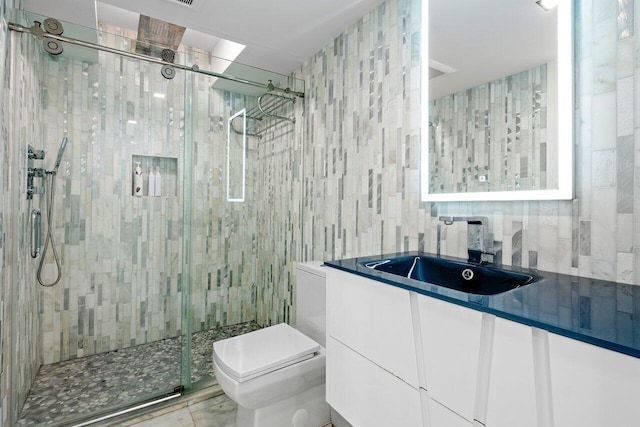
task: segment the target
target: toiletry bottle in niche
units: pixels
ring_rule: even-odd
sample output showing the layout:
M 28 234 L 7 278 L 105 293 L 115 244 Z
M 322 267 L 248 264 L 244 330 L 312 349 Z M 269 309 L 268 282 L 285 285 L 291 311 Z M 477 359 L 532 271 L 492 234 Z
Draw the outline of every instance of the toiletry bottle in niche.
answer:
M 134 169 L 133 176 L 133 195 L 138 197 L 143 196 L 143 174 L 141 166 L 141 162 L 134 162 L 136 165 Z
M 148 197 L 152 197 L 156 195 L 155 182 L 155 175 L 151 167 L 148 176 Z
M 155 196 L 159 196 L 158 197 L 162 196 L 162 178 L 160 173 L 160 169 L 159 165 L 156 169 L 156 173 L 154 177 L 155 179 Z

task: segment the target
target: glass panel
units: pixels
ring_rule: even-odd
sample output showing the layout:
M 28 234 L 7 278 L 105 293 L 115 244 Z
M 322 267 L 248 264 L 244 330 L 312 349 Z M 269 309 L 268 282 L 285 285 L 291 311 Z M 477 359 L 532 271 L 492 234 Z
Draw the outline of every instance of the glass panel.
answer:
M 64 400 L 28 401 L 21 415 L 27 421 L 56 425 L 106 413 L 172 392 L 175 388 L 212 385 L 212 341 L 256 329 L 257 273 L 257 212 L 255 208 L 255 180 L 261 175 L 257 143 L 264 133 L 288 132 L 276 123 L 291 123 L 297 92 L 304 92 L 304 81 L 216 58 L 203 51 L 180 49 L 173 64 L 160 64 L 63 42 L 59 57 L 44 52 L 42 41 L 23 33 L 20 38 L 31 41 L 34 65 L 39 74 L 35 108 L 42 108 L 41 133 L 46 140 L 38 148 L 47 151 L 45 163 L 54 158 L 63 135 L 70 140 L 59 172 L 54 233 L 58 233 L 63 272 L 61 284 L 43 291 L 42 310 L 43 327 L 37 343 L 43 347 L 45 365 L 32 390 L 32 396 L 55 396 L 62 385 L 69 388 Z M 229 203 L 226 199 L 226 122 L 239 111 L 255 112 L 263 108 L 268 112 L 253 119 L 252 126 L 236 143 L 231 162 L 245 166 L 233 181 L 244 181 L 244 203 Z M 64 23 L 64 36 L 127 52 L 135 52 L 134 34 L 129 30 L 101 26 L 99 31 Z M 14 20 L 27 28 L 46 17 L 19 11 Z M 45 277 L 51 274 L 52 259 L 47 259 Z M 260 108 L 257 99 L 266 94 L 270 96 Z
M 228 203 L 226 194 L 227 148 L 227 124 L 230 117 L 256 101 L 254 97 L 217 89 L 214 84 L 221 80 L 211 76 L 192 73 L 193 80 L 191 126 L 194 156 L 191 170 L 193 182 L 191 237 L 191 254 L 189 266 L 191 299 L 190 303 L 192 340 L 191 359 L 191 381 L 198 387 L 213 383 L 212 358 L 212 341 L 224 338 L 257 328 L 256 320 L 256 264 L 254 260 L 257 238 L 255 201 L 253 196 L 256 176 L 252 173 L 258 162 L 256 146 L 258 138 L 247 138 L 246 155 L 245 203 Z
M 44 362 L 21 414 L 22 420 L 36 424 L 60 424 L 108 412 L 170 393 L 181 384 L 182 285 L 183 181 L 180 177 L 184 166 L 185 71 L 176 68 L 174 79 L 164 78 L 161 65 L 64 43 L 62 55 L 52 57 L 41 48 L 36 50 L 41 66 L 42 131 L 46 156 L 42 164 L 48 169 L 52 168 L 62 137 L 70 138 L 58 174 L 54 205 L 54 228 L 62 265 L 62 280 L 58 285 L 44 289 L 41 308 L 43 323 L 42 337 Z M 126 44 L 126 40 L 116 35 L 93 31 L 97 41 Z M 55 273 L 53 259 L 46 258 L 43 276 L 48 282 Z M 66 36 L 92 32 L 63 22 Z M 36 195 L 32 203 L 44 211 L 44 198 Z M 42 21 L 42 17 L 24 14 L 26 22 Z

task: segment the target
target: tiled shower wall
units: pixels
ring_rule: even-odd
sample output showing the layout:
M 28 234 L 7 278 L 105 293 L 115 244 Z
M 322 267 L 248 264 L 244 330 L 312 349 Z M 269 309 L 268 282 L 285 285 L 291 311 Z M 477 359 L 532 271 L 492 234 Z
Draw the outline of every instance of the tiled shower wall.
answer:
M 29 213 L 34 204 L 29 204 L 25 197 L 26 177 L 26 164 L 25 160 L 27 144 L 42 139 L 41 130 L 38 125 L 42 120 L 42 109 L 40 103 L 40 78 L 42 70 L 42 58 L 35 40 L 28 38 L 14 38 L 15 44 L 12 48 L 11 36 L 6 27 L 8 9 L 17 4 L 13 2 L 1 2 L 2 27 L 0 31 L 1 46 L 0 73 L 1 127 L 0 138 L 3 169 L 0 180 L 0 186 L 3 195 L 0 207 L 0 247 L 2 251 L 0 299 L 0 366 L 2 370 L 0 377 L 0 425 L 10 425 L 15 421 L 18 411 L 25 399 L 42 360 L 41 329 L 38 310 L 39 291 L 35 283 L 34 261 L 29 257 L 29 243 L 27 236 Z M 14 57 L 8 53 L 13 50 Z
M 45 164 L 50 168 L 63 136 L 68 136 L 69 142 L 57 179 L 53 229 L 57 236 L 63 271 L 62 280 L 58 285 L 43 290 L 42 308 L 44 364 L 51 363 L 178 335 L 181 329 L 182 217 L 182 180 L 165 169 L 161 171 L 166 197 L 132 197 L 133 155 L 176 159 L 179 171 L 183 171 L 184 121 L 184 73 L 178 72 L 175 80 L 170 82 L 160 76 L 160 67 L 100 52 L 99 62 L 95 63 L 74 59 L 72 55 L 45 62 L 42 98 L 45 115 L 44 130 L 47 155 Z M 46 259 L 44 278 L 50 282 L 56 277 L 51 253 Z M 154 97 L 153 93 L 165 93 L 165 99 Z
M 256 287 L 257 227 L 258 219 L 255 208 L 256 183 L 261 179 L 255 174 L 256 154 L 253 138 L 249 138 L 246 162 L 248 169 L 246 176 L 246 202 L 227 202 L 226 183 L 226 155 L 227 123 L 230 116 L 246 106 L 254 105 L 255 99 L 238 94 L 211 89 L 215 80 L 211 77 L 199 74 L 191 74 L 189 85 L 193 85 L 192 119 L 193 144 L 193 184 L 191 239 L 191 310 L 192 332 L 256 319 Z M 210 58 L 200 58 L 195 62 L 205 65 Z M 231 164 L 235 171 L 242 167 L 238 164 Z
M 250 261 L 255 253 L 255 213 L 249 203 L 239 204 L 227 203 L 224 188 L 226 122 L 231 112 L 247 101 L 241 96 L 211 89 L 213 78 L 179 71 L 173 81 L 163 78 L 158 65 L 135 61 L 101 52 L 97 63 L 69 60 L 47 61 L 43 96 L 45 109 L 48 150 L 55 153 L 65 129 L 71 140 L 58 178 L 60 186 L 55 215 L 56 231 L 61 238 L 64 275 L 60 284 L 43 292 L 44 363 L 51 363 L 179 335 L 182 331 L 181 311 L 184 288 L 183 243 L 185 209 L 192 208 L 191 249 L 191 330 L 195 331 L 255 319 L 255 267 Z M 132 197 L 131 192 L 132 159 L 134 155 L 177 160 L 177 176 L 162 170 L 164 188 L 171 193 L 160 197 Z M 189 203 L 184 199 L 184 173 L 194 174 L 193 198 Z M 185 164 L 185 138 L 189 125 L 193 141 L 192 164 Z M 104 33 L 102 42 L 112 46 L 127 42 L 120 36 Z M 249 176 L 248 191 L 252 191 L 253 178 Z M 154 93 L 165 93 L 165 99 L 157 98 Z
M 420 248 L 435 253 L 438 215 L 485 215 L 489 218 L 499 262 L 628 283 L 640 283 L 640 198 L 636 193 L 639 182 L 636 129 L 640 124 L 634 101 L 640 63 L 635 54 L 640 44 L 637 14 L 640 10 L 640 1 L 589 0 L 577 1 L 576 200 L 569 201 L 422 203 L 419 198 L 420 103 L 419 98 L 420 2 L 416 0 L 389 0 L 349 28 L 332 43 L 308 60 L 299 74 L 307 82 L 308 122 L 304 153 L 304 226 L 303 259 L 333 259 Z M 443 253 L 466 257 L 466 227 L 453 225 L 443 228 Z
M 257 301 L 257 322 L 264 326 L 284 322 L 295 322 L 295 263 L 300 260 L 302 223 L 301 208 L 302 180 L 302 155 L 305 133 L 304 113 L 306 100 L 298 98 L 288 114 L 296 119 L 296 124 L 284 122 L 265 133 L 262 140 L 251 140 L 252 147 L 257 153 L 257 160 L 255 172 L 259 178 L 255 198 L 256 216 L 259 220 L 257 226 L 258 255 L 256 259 L 258 264 Z

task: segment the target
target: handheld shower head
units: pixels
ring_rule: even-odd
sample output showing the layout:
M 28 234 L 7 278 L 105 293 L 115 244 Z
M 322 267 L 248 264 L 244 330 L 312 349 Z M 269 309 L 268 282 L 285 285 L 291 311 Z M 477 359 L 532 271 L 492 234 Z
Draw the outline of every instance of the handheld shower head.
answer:
M 68 138 L 65 136 L 62 140 L 58 153 L 58 154 L 54 168 L 54 171 L 57 172 L 59 167 L 62 160 L 63 154 L 65 149 L 68 142 Z

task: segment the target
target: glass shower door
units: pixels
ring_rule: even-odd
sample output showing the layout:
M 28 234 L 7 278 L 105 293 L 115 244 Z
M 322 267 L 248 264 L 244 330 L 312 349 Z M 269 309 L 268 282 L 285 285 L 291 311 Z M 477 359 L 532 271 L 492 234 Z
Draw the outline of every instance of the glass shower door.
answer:
M 183 278 L 184 184 L 182 175 L 185 168 L 185 71 L 173 68 L 172 80 L 163 76 L 163 65 L 64 43 L 62 55 L 52 56 L 37 47 L 32 66 L 41 74 L 41 86 L 33 91 L 40 99 L 42 147 L 47 153 L 44 166 L 50 169 L 62 136 L 68 137 L 69 141 L 58 175 L 53 224 L 63 269 L 62 279 L 58 285 L 41 289 L 41 336 L 43 364 L 23 408 L 21 419 L 35 423 L 66 423 L 109 412 L 173 393 L 183 387 L 182 343 L 185 289 Z M 101 31 L 94 40 L 88 39 L 95 31 L 64 23 L 65 36 L 135 52 L 135 43 L 123 36 Z M 48 282 L 54 273 L 54 260 L 46 258 L 42 275 Z M 35 196 L 33 203 L 45 212 L 44 197 Z M 27 24 L 44 18 L 28 14 L 24 18 Z

